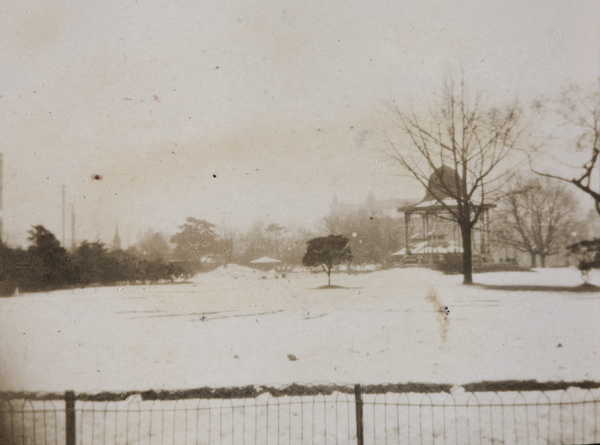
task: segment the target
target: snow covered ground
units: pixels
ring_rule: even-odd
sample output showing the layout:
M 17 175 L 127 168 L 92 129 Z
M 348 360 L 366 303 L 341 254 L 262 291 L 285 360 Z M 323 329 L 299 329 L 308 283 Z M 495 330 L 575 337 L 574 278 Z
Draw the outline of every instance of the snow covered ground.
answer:
M 289 273 L 285 278 L 232 265 L 196 277 L 190 284 L 93 288 L 24 295 L 0 299 L 0 386 L 5 390 L 90 392 L 116 390 L 177 389 L 209 386 L 274 385 L 298 382 L 373 383 L 426 382 L 458 384 L 484 380 L 535 379 L 542 381 L 600 380 L 600 294 L 596 292 L 574 292 L 572 288 L 582 283 L 578 271 L 571 269 L 539 269 L 532 272 L 491 273 L 475 275 L 478 286 L 464 287 L 459 276 L 446 276 L 431 270 L 417 268 L 395 269 L 355 275 L 335 274 L 331 283 L 344 288 L 320 289 L 326 282 L 325 274 Z M 592 283 L 600 286 L 600 275 L 592 275 Z M 513 291 L 502 286 L 517 285 Z M 439 310 L 445 305 L 450 313 Z

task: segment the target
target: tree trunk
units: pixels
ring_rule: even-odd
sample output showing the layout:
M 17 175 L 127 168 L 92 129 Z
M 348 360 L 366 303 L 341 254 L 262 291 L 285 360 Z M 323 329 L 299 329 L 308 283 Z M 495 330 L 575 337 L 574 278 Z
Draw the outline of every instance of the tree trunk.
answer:
M 461 232 L 463 247 L 463 284 L 473 284 L 472 271 L 473 273 L 472 260 L 472 246 L 471 231 L 471 227 L 469 223 L 462 223 L 461 226 Z
M 530 253 L 530 267 L 533 268 L 537 267 L 537 257 L 535 253 Z
M 331 274 L 331 269 L 329 269 L 327 273 L 328 277 L 328 286 L 331 286 L 331 282 L 330 278 Z
M 541 267 L 544 268 L 546 267 L 546 262 L 545 260 L 546 256 L 541 254 L 540 255 L 540 259 Z

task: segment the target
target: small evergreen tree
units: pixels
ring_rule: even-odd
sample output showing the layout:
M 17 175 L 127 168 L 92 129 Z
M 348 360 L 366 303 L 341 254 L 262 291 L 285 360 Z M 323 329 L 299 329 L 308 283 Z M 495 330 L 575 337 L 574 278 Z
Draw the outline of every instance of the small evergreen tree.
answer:
M 312 239 L 307 242 L 307 250 L 302 260 L 303 265 L 310 267 L 321 267 L 326 273 L 328 277 L 328 286 L 332 286 L 330 278 L 333 267 L 342 263 L 347 262 L 352 260 L 352 256 L 350 248 L 348 244 L 349 239 L 341 235 L 330 235 L 326 237 L 320 237 Z
M 70 258 L 67 252 L 57 239 L 54 234 L 41 225 L 36 225 L 30 230 L 28 239 L 31 243 L 28 251 L 31 256 L 31 281 L 30 285 L 32 290 L 53 289 L 64 287 L 75 282 L 75 275 Z

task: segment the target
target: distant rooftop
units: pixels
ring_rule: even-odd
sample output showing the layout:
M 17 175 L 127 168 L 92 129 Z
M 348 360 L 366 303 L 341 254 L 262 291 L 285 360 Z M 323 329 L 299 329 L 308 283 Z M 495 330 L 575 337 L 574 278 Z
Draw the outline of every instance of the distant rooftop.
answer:
M 405 206 L 411 202 L 404 199 L 393 199 L 377 200 L 373 192 L 370 192 L 366 199 L 362 202 L 358 203 L 348 203 L 339 201 L 337 195 L 333 196 L 330 208 L 331 213 L 343 214 L 357 211 L 363 209 L 372 215 L 379 215 L 396 216 L 398 206 Z

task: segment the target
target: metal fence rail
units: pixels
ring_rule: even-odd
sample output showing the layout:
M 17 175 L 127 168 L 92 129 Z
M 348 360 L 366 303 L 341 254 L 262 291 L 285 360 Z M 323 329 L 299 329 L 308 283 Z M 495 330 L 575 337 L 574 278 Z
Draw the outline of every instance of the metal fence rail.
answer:
M 64 444 L 66 427 L 65 419 L 66 411 L 65 407 L 64 394 L 28 394 L 22 393 L 9 395 L 5 393 L 4 398 L 0 399 L 0 444 Z
M 94 443 L 159 444 L 169 443 L 184 444 L 281 444 L 312 443 L 351 443 L 356 430 L 351 427 L 354 417 L 352 396 L 344 392 L 334 392 L 304 395 L 283 395 L 262 394 L 255 398 L 153 399 L 145 399 L 141 396 L 133 396 L 124 401 L 84 401 L 77 404 L 78 443 L 90 444 Z
M 512 392 L 413 394 L 379 394 L 365 399 L 365 423 L 373 428 L 366 428 L 371 434 L 364 443 L 376 444 L 474 444 L 491 443 L 514 444 L 567 444 L 598 443 L 600 437 L 599 424 L 599 392 L 590 390 L 579 391 L 569 390 L 547 392 Z
M 48 394 L 28 393 L 3 393 L 0 397 L 0 444 L 22 444 L 254 444 L 483 444 L 598 443 L 600 439 L 600 384 L 590 383 L 489 382 L 461 386 L 414 384 L 392 385 L 292 385 L 281 387 L 206 388 L 177 391 L 77 394 L 72 392 Z

